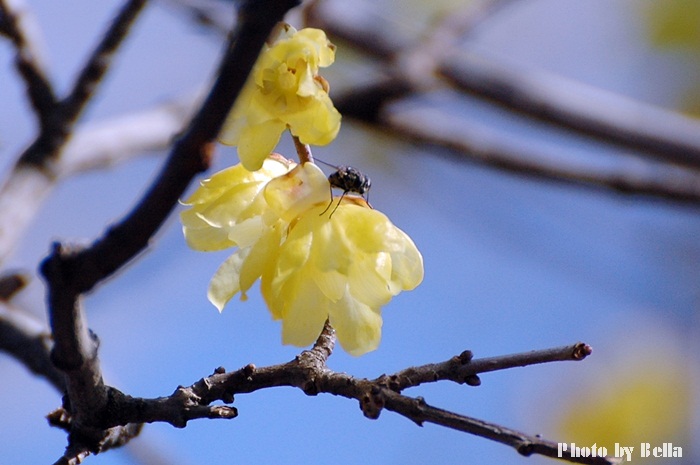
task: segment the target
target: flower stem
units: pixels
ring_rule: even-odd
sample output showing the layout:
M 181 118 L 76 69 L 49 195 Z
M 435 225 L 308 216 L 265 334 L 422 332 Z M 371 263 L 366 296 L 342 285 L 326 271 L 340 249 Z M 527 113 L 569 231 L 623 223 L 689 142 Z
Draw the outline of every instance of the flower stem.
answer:
M 309 145 L 302 143 L 297 136 L 292 136 L 299 159 L 299 163 L 303 164 L 307 162 L 314 163 L 314 159 L 310 149 Z

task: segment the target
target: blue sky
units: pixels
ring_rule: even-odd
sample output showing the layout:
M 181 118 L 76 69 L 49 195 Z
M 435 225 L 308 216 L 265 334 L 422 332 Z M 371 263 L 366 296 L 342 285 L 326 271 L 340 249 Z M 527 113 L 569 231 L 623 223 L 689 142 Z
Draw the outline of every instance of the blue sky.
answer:
M 325 161 L 355 165 L 372 177 L 371 202 L 414 239 L 425 259 L 425 282 L 413 292 L 403 293 L 384 309 L 383 339 L 379 350 L 357 359 L 337 350 L 329 367 L 358 376 L 374 377 L 413 365 L 444 360 L 469 348 L 479 357 L 564 345 L 582 340 L 594 346 L 594 356 L 582 363 L 565 363 L 485 374 L 479 388 L 440 383 L 407 391 L 437 406 L 557 440 L 556 417 L 572 401 L 571 388 L 589 383 L 596 386 L 608 367 L 635 355 L 635 344 L 655 340 L 676 357 L 666 362 L 698 366 L 681 347 L 697 345 L 700 256 L 700 217 L 696 208 L 539 181 L 457 161 L 435 148 L 413 146 L 346 121 L 336 142 L 315 152 Z M 227 253 L 197 253 L 186 248 L 176 217 L 171 218 L 146 254 L 84 299 L 91 327 L 100 337 L 105 381 L 134 396 L 168 396 L 178 385 L 189 385 L 222 365 L 231 371 L 252 362 L 260 366 L 290 360 L 300 349 L 280 345 L 280 325 L 272 320 L 255 291 L 248 302 L 232 301 L 221 315 L 206 299 L 206 284 Z M 194 421 L 181 431 L 166 425 L 147 425 L 142 446 L 89 458 L 86 464 L 127 465 L 144 450 L 163 454 L 178 465 L 217 460 L 233 463 L 322 464 L 331 462 L 375 464 L 472 463 L 534 464 L 554 462 L 543 458 L 526 459 L 504 446 L 430 425 L 423 428 L 387 411 L 376 421 L 365 420 L 355 402 L 326 395 L 308 397 L 293 389 L 271 389 L 235 398 L 240 417 L 231 421 Z M 689 66 L 684 56 L 660 53 L 646 45 L 642 20 L 627 1 L 547 1 L 521 3 L 492 18 L 471 40 L 469 47 L 671 108 L 682 93 Z M 221 48 L 217 38 L 185 22 L 182 17 L 157 2 L 148 7 L 85 118 L 95 121 L 133 111 L 193 90 L 212 75 Z M 159 153 L 104 171 L 75 176 L 57 187 L 7 266 L 34 270 L 53 240 L 84 241 L 95 237 L 134 204 L 163 160 Z M 49 428 L 43 416 L 60 404 L 60 396 L 8 357 L 0 355 L 1 395 L 8 400 L 0 410 L 0 454 L 11 463 L 53 463 L 65 446 L 65 434 Z M 44 32 L 49 67 L 59 89 L 65 89 L 118 2 L 53 1 L 31 2 Z M 621 151 L 523 120 L 469 99 L 456 103 L 438 92 L 412 104 L 448 108 L 519 143 L 560 148 L 562 157 L 606 156 Z M 33 130 L 11 62 L 11 49 L 0 45 L 0 165 L 5 170 L 17 152 L 31 140 Z M 38 277 L 18 301 L 44 319 L 43 287 Z M 236 162 L 235 150 L 223 147 L 217 155 L 216 170 Z M 418 29 L 423 22 L 404 11 L 397 17 L 404 27 Z M 337 67 L 353 67 L 340 47 Z M 279 152 L 292 156 L 292 143 L 284 139 Z M 386 1 L 384 11 L 391 11 L 398 3 Z

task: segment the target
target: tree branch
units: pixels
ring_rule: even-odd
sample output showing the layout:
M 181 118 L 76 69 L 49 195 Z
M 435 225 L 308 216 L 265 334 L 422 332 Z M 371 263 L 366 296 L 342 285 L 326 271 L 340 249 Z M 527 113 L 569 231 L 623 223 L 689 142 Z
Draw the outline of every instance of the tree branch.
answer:
M 626 194 L 643 194 L 669 200 L 696 203 L 700 202 L 700 175 L 698 171 L 660 162 L 655 162 L 630 155 L 613 157 L 612 163 L 598 164 L 591 160 L 585 161 L 562 157 L 559 150 L 541 146 L 534 150 L 525 141 L 504 139 L 500 134 L 474 122 L 430 108 L 404 108 L 398 104 L 387 109 L 379 115 L 377 122 L 387 130 L 399 135 L 405 140 L 446 148 L 460 160 L 476 161 L 502 170 L 534 177 L 570 183 L 581 186 L 603 188 Z
M 39 48 L 37 39 L 30 34 L 31 28 L 26 25 L 34 20 L 27 11 L 28 7 L 20 1 L 9 2 L 5 0 L 0 0 L 0 34 L 7 36 L 12 42 L 16 50 L 15 65 L 25 84 L 28 97 L 39 121 L 41 127 L 45 126 L 49 114 L 54 110 L 57 100 L 52 87 L 46 75 Z
M 65 373 L 67 387 L 66 410 L 70 415 L 69 451 L 76 450 L 79 455 L 86 449 L 92 452 L 101 451 L 106 438 L 115 432 L 105 422 L 115 398 L 127 397 L 104 385 L 98 357 L 98 339 L 88 329 L 87 320 L 80 302 L 80 296 L 114 272 L 146 247 L 152 237 L 172 210 L 195 175 L 208 167 L 215 140 L 262 47 L 270 32 L 287 11 L 299 3 L 295 0 L 282 1 L 272 0 L 250 0 L 243 5 L 238 26 L 221 61 L 217 78 L 209 94 L 183 136 L 177 141 L 160 174 L 144 197 L 131 213 L 118 224 L 112 227 L 91 248 L 79 250 L 56 244 L 50 256 L 42 263 L 41 271 L 48 283 L 49 316 L 54 338 L 54 345 L 51 355 L 55 365 Z M 230 408 L 193 407 L 183 419 L 171 419 L 175 423 L 185 421 L 191 416 L 234 415 Z M 149 414 L 154 415 L 161 411 L 162 405 L 155 404 Z M 78 455 L 71 453 L 67 460 L 73 459 Z
M 32 315 L 5 302 L 0 302 L 0 350 L 5 352 L 14 357 L 33 373 L 44 378 L 61 393 L 65 391 L 65 380 L 62 373 L 52 364 L 50 357 L 50 333 L 43 323 L 39 321 Z
M 219 401 L 229 404 L 234 401 L 234 395 L 280 386 L 292 386 L 300 389 L 308 395 L 327 393 L 357 400 L 365 416 L 375 420 L 385 408 L 401 415 L 420 425 L 427 422 L 486 438 L 511 446 L 524 455 L 538 454 L 580 463 L 610 465 L 618 462 L 609 458 L 558 456 L 558 444 L 498 425 L 429 406 L 422 398 L 412 398 L 400 394 L 400 390 L 407 387 L 440 380 L 450 380 L 461 384 L 467 378 L 480 373 L 547 362 L 583 359 L 591 353 L 590 346 L 580 343 L 569 346 L 496 357 L 471 360 L 471 352 L 467 351 L 445 362 L 404 369 L 393 376 L 382 376 L 374 380 L 361 379 L 330 370 L 326 364 L 335 344 L 335 333 L 328 323 L 312 349 L 305 351 L 288 363 L 260 368 L 250 364 L 235 372 L 226 372 L 224 368 L 217 368 L 211 376 L 201 379 L 189 387 L 178 387 L 171 396 L 152 399 L 133 398 L 109 387 L 109 416 L 103 417 L 103 427 L 145 422 L 166 422 L 176 427 L 185 427 L 189 420 L 201 418 L 233 419 L 238 415 L 236 408 L 209 404 Z
M 112 166 L 148 152 L 162 151 L 168 149 L 179 134 L 183 132 L 201 103 L 199 94 L 161 103 L 144 110 L 77 127 L 54 168 L 58 180 L 74 174 Z
M 126 36 L 130 27 L 146 0 L 130 0 L 125 6 L 112 24 L 88 61 L 76 82 L 70 95 L 61 102 L 57 102 L 49 83 L 43 75 L 33 80 L 29 90 L 30 98 L 38 112 L 41 123 L 39 134 L 33 142 L 22 154 L 0 188 L 0 210 L 4 213 L 0 217 L 0 261 L 4 260 L 37 212 L 44 199 L 53 186 L 57 174 L 53 168 L 70 136 L 80 113 L 94 93 L 98 83 L 108 68 L 109 59 Z M 9 33 L 14 33 L 15 41 L 20 57 L 25 40 L 17 28 L 16 16 L 3 1 L 0 5 L 3 9 L 2 23 Z
M 324 29 L 332 36 L 342 38 L 371 57 L 382 61 L 381 78 L 343 91 L 334 97 L 334 103 L 344 116 L 383 126 L 399 137 L 448 148 L 464 159 L 474 159 L 500 169 L 538 177 L 612 189 L 619 192 L 650 195 L 672 200 L 696 202 L 700 201 L 700 174 L 694 169 L 683 169 L 672 162 L 700 168 L 700 124 L 677 113 L 646 105 L 563 78 L 519 68 L 511 64 L 499 64 L 496 58 L 479 56 L 464 50 L 456 39 L 462 38 L 491 13 L 509 4 L 508 0 L 476 2 L 473 9 L 449 16 L 422 41 L 416 44 L 382 16 L 371 11 L 357 17 L 357 21 L 346 21 L 347 11 L 342 2 L 332 0 L 315 4 L 308 13 L 310 24 Z M 448 115 L 433 111 L 412 121 L 417 112 L 398 114 L 389 106 L 392 102 L 446 84 L 459 91 L 492 101 L 530 116 L 577 131 L 583 134 L 637 150 L 661 163 L 642 164 L 623 154 L 614 169 L 599 169 L 592 163 L 572 163 L 562 157 L 527 149 L 498 137 L 495 141 L 481 134 L 481 128 L 470 129 L 468 121 L 456 121 Z M 461 126 L 454 131 L 445 130 L 442 123 L 447 121 L 448 127 Z
M 128 0 L 111 25 L 85 65 L 74 83 L 71 93 L 53 108 L 41 129 L 41 133 L 31 146 L 20 157 L 18 164 L 43 167 L 47 160 L 58 158 L 58 154 L 70 135 L 77 119 L 94 93 L 95 89 L 109 67 L 112 56 L 127 35 L 132 24 L 145 4 L 146 0 Z
M 555 75 L 521 68 L 511 63 L 504 64 L 493 58 L 461 51 L 445 59 L 439 67 L 439 73 L 460 90 L 491 101 L 529 116 L 575 130 L 581 133 L 639 151 L 656 159 L 682 164 L 700 169 L 700 125 L 697 121 L 674 112 L 668 111 Z
M 478 374 L 493 371 L 559 361 L 581 361 L 592 353 L 592 347 L 582 343 L 578 343 L 574 345 L 502 356 L 478 359 L 472 359 L 472 351 L 466 351 L 444 362 L 409 368 L 388 376 L 384 375 L 375 381 L 398 393 L 407 388 L 418 386 L 424 383 L 435 382 L 442 380 L 449 380 L 461 384 L 480 385 Z

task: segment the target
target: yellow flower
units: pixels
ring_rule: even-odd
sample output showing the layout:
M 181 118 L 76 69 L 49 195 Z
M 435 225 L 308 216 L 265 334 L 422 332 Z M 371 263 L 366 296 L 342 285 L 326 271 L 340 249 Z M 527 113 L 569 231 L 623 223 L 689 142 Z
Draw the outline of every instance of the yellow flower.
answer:
M 422 257 L 411 239 L 382 213 L 370 208 L 361 197 L 346 196 L 331 216 L 332 208 L 322 215 L 327 206 L 330 187 L 324 174 L 316 165 L 305 163 L 285 172 L 291 165 L 267 160 L 254 182 L 243 176 L 244 184 L 255 184 L 245 189 L 229 186 L 228 190 L 217 190 L 217 174 L 199 190 L 213 186 L 212 193 L 196 194 L 187 203 L 193 209 L 183 213 L 182 218 L 188 243 L 199 250 L 215 250 L 225 243 L 221 236 L 240 248 L 219 268 L 210 285 L 209 298 L 221 310 L 226 302 L 240 290 L 243 294 L 260 276 L 262 294 L 274 319 L 282 319 L 282 343 L 304 346 L 314 343 L 328 318 L 335 329 L 341 346 L 352 355 L 360 355 L 377 348 L 381 335 L 381 307 L 401 291 L 415 288 L 423 279 Z M 234 213 L 212 217 L 209 213 L 223 208 L 227 202 Z M 242 170 L 239 165 L 229 170 Z M 250 227 L 246 222 L 253 222 L 256 227 Z M 258 181 L 265 176 L 269 182 Z M 215 234 L 205 229 L 217 229 Z
M 279 155 L 266 159 L 261 170 L 250 172 L 239 164 L 224 170 L 201 182 L 199 189 L 182 204 L 192 207 L 180 214 L 186 243 L 193 249 L 201 251 L 214 251 L 236 246 L 238 249 L 220 267 L 212 279 L 208 293 L 209 300 L 221 311 L 227 301 L 240 291 L 242 300 L 246 299 L 246 292 L 261 275 L 261 266 L 268 254 L 273 254 L 284 227 L 278 217 L 268 207 L 263 196 L 263 188 L 273 178 L 287 172 L 295 164 Z
M 257 170 L 279 141 L 282 132 L 287 128 L 305 144 L 326 145 L 336 137 L 340 126 L 341 116 L 334 106 L 328 94 L 328 84 L 318 73 L 320 67 L 326 67 L 333 63 L 335 55 L 335 46 L 328 41 L 324 32 L 318 29 L 308 28 L 297 31 L 289 25 L 285 25 L 276 41 L 263 50 L 242 92 L 229 116 L 219 137 L 220 142 L 229 145 L 236 145 L 242 164 L 249 170 Z

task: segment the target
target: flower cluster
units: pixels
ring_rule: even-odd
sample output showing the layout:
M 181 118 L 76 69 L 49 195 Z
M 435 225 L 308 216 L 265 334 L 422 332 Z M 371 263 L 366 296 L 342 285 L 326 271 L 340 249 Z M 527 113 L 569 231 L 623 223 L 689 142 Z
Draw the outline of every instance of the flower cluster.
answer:
M 322 31 L 315 29 L 296 30 L 285 25 L 276 40 L 262 52 L 220 135 L 222 143 L 237 145 L 241 164 L 226 169 L 205 180 L 184 204 L 189 208 L 181 213 L 184 234 L 189 246 L 195 250 L 212 251 L 236 248 L 215 273 L 209 285 L 208 298 L 220 311 L 238 293 L 243 301 L 253 284 L 259 279 L 263 297 L 274 319 L 281 320 L 283 343 L 306 347 L 317 339 L 327 320 L 334 327 L 341 346 L 352 355 L 360 355 L 377 348 L 381 337 L 381 308 L 401 291 L 415 288 L 423 279 L 423 259 L 411 239 L 361 197 L 345 194 L 328 202 L 331 185 L 321 170 L 311 162 L 297 164 L 272 152 L 284 130 L 288 128 L 299 144 L 326 145 L 339 133 L 340 117 L 328 95 L 328 84 L 317 73 L 334 61 L 335 48 Z M 368 178 L 362 186 L 370 187 Z
M 319 68 L 331 65 L 335 58 L 335 46 L 328 41 L 324 32 L 318 29 L 308 28 L 298 31 L 288 25 L 284 25 L 277 39 L 262 52 L 241 95 L 238 99 L 225 124 L 219 139 L 224 144 L 237 146 L 242 165 L 251 170 L 258 170 L 279 141 L 281 133 L 287 128 L 305 144 L 326 145 L 336 137 L 340 127 L 341 115 L 334 107 L 328 94 L 329 84 L 318 74 Z
M 422 257 L 409 237 L 391 223 L 385 215 L 371 208 L 359 197 L 345 196 L 333 215 L 321 214 L 327 205 L 330 186 L 323 172 L 311 163 L 297 165 L 278 156 L 265 159 L 261 170 L 249 173 L 240 164 L 216 174 L 202 185 L 185 204 L 192 207 L 181 215 L 188 244 L 196 250 L 217 250 L 233 246 L 239 247 L 220 267 L 211 281 L 208 297 L 219 310 L 237 293 L 244 299 L 246 291 L 260 278 L 262 294 L 273 317 L 282 320 L 283 343 L 303 346 L 311 344 L 319 335 L 327 318 L 336 330 L 339 342 L 348 353 L 359 355 L 375 349 L 379 345 L 382 324 L 381 307 L 402 290 L 414 289 L 423 279 Z

